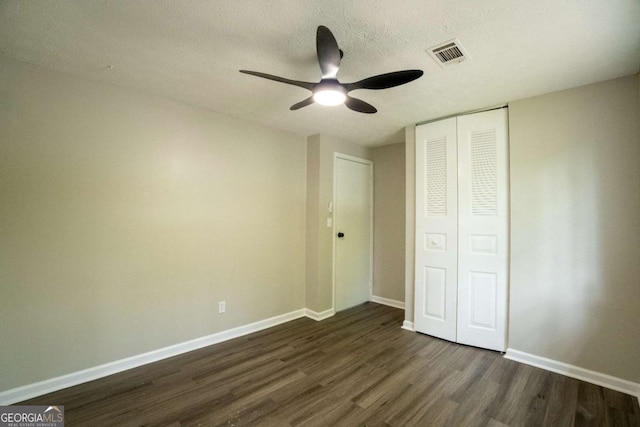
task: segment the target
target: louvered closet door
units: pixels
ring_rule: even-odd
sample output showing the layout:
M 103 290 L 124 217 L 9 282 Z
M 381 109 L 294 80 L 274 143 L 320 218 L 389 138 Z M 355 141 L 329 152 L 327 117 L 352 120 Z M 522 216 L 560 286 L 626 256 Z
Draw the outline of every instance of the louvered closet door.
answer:
M 502 351 L 506 350 L 508 233 L 508 180 L 507 109 L 500 109 L 458 117 L 458 221 L 458 295 L 457 342 Z
M 457 201 L 456 118 L 441 121 L 416 127 L 416 232 L 415 311 L 414 326 L 417 331 L 452 341 L 456 341 L 457 247 Z

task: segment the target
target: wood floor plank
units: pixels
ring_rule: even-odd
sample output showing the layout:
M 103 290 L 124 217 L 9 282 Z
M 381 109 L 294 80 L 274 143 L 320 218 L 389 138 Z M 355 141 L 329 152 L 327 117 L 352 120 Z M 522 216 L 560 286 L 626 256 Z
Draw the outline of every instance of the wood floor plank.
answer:
M 606 406 L 603 393 L 601 388 L 591 384 L 585 383 L 580 383 L 578 387 L 578 399 L 576 411 L 576 426 L 595 426 L 598 420 L 606 420 Z
M 504 359 L 499 353 L 456 344 L 400 329 L 405 316 L 402 310 L 367 302 L 320 322 L 302 318 L 252 334 L 26 401 L 22 404 L 64 404 L 67 426 L 306 426 L 376 426 L 380 427 L 411 426 L 640 426 L 640 407 L 634 397 Z
M 550 399 L 545 416 L 544 424 L 549 426 L 558 425 L 575 425 L 575 417 L 577 405 L 579 381 L 571 378 L 560 376 L 555 376 L 551 390 Z M 602 425 L 606 425 L 604 420 L 597 420 Z
M 433 405 L 449 401 L 448 396 L 456 383 L 458 383 L 461 375 L 460 371 L 452 370 L 448 370 L 437 377 L 439 378 L 424 389 L 416 389 L 414 398 L 397 413 L 392 418 L 388 418 L 386 422 L 394 426 L 417 425 L 425 425 L 420 423 L 430 411 Z
M 424 426 L 428 425 L 435 426 L 459 426 L 459 424 L 455 424 L 450 421 L 452 417 L 456 412 L 459 406 L 459 404 L 447 398 L 442 397 L 434 402 L 421 417 L 416 420 L 414 425 L 419 425 Z
M 546 371 L 528 366 L 520 368 L 519 372 L 525 373 L 526 377 L 522 390 L 511 403 L 510 407 L 509 424 L 522 425 L 542 425 L 546 415 L 547 401 L 546 396 L 551 392 L 552 382 L 548 381 L 549 377 Z
M 544 371 L 536 369 L 533 376 L 531 378 L 531 382 L 527 384 L 526 388 L 529 395 L 529 400 L 527 403 L 526 410 L 522 412 L 525 425 L 533 425 L 531 426 L 543 425 L 549 401 L 549 397 L 553 383 L 553 378 Z
M 494 403 L 499 392 L 500 385 L 486 380 L 470 384 L 462 398 L 455 400 L 459 405 L 458 409 L 449 420 L 448 424 L 454 426 L 486 425 L 489 421 L 489 413 L 488 408 Z
M 521 400 L 526 392 L 525 388 L 528 381 L 529 377 L 535 368 L 524 365 L 519 365 L 515 371 L 513 377 L 507 382 L 503 383 L 504 391 L 500 397 L 500 402 L 498 406 L 494 408 L 493 418 L 508 425 L 515 424 L 518 412 L 521 408 L 522 404 Z

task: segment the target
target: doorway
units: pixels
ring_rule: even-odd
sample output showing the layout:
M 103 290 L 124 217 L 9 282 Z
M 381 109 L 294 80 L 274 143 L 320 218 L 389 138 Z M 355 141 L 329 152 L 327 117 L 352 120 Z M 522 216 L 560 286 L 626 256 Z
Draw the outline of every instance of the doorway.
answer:
M 341 154 L 335 152 L 334 161 L 334 258 L 333 266 L 334 276 L 333 291 L 334 307 L 335 311 L 340 311 L 363 303 L 370 300 L 372 289 L 372 250 L 373 174 L 373 162 L 367 160 Z

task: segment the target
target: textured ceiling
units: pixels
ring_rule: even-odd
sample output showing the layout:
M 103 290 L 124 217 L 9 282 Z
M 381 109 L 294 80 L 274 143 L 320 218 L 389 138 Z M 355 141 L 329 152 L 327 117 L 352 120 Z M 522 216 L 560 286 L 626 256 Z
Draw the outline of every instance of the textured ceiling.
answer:
M 640 1 L 636 0 L 415 0 L 393 1 L 371 0 L 288 0 L 284 1 L 214 0 L 192 1 L 161 0 L 1 1 L 0 6 L 0 53 L 19 60 L 105 82 L 156 94 L 232 116 L 304 135 L 320 133 L 341 137 L 361 144 L 374 145 L 402 141 L 405 125 L 451 114 L 497 105 L 513 100 L 636 73 L 640 68 Z M 315 31 L 318 24 L 330 27 L 345 55 L 337 78 L 347 83 L 373 75 L 414 67 L 425 71 L 425 76 L 407 85 L 380 91 L 357 91 L 352 94 L 378 107 L 378 114 L 362 115 L 345 108 L 314 105 L 292 112 L 289 106 L 309 96 L 307 90 L 238 73 L 239 69 L 256 70 L 297 80 L 318 81 L 321 75 L 315 57 Z M 458 37 L 472 59 L 441 69 L 426 52 L 427 48 Z

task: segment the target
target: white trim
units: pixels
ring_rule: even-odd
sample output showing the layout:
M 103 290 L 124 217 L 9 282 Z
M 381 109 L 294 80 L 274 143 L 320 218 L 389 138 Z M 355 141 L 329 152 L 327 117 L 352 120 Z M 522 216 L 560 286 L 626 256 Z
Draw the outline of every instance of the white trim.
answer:
M 369 288 L 369 297 L 372 298 L 373 286 L 373 236 L 374 192 L 374 174 L 373 169 L 374 165 L 373 161 L 344 154 L 338 152 L 334 152 L 333 167 L 333 190 L 332 201 L 334 209 L 333 216 L 333 228 L 332 232 L 333 236 L 332 249 L 332 308 L 335 314 L 335 298 L 336 292 L 335 287 L 336 265 L 336 226 L 337 218 L 335 214 L 335 201 L 337 193 L 337 160 L 340 159 L 361 163 L 369 166 L 369 178 L 370 182 L 369 191 L 370 211 L 369 215 L 370 225 L 370 246 L 369 250 L 370 260 L 369 264 L 370 268 L 368 284 Z
M 256 332 L 306 316 L 311 317 L 306 309 L 301 309 L 252 323 L 191 340 L 141 354 L 136 355 L 72 373 L 0 392 L 0 405 L 8 405 L 69 387 L 77 385 L 174 356 Z
M 516 361 L 570 377 L 638 397 L 640 402 L 640 383 L 637 383 L 608 375 L 569 364 L 509 348 L 504 356 L 507 359 Z
M 401 328 L 410 331 L 415 332 L 415 329 L 414 322 L 408 321 L 409 320 L 404 320 Z
M 305 311 L 305 316 L 309 318 L 314 320 L 319 321 L 326 319 L 335 315 L 335 310 L 331 308 L 332 309 L 328 309 L 321 312 L 316 312 L 312 310 L 308 309 L 304 309 Z
M 370 301 L 381 304 L 405 310 L 405 304 L 403 301 L 399 301 L 386 298 L 378 296 L 372 295 Z

